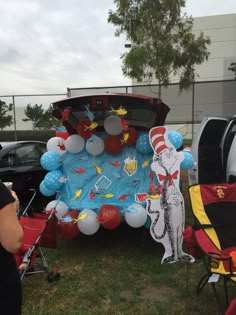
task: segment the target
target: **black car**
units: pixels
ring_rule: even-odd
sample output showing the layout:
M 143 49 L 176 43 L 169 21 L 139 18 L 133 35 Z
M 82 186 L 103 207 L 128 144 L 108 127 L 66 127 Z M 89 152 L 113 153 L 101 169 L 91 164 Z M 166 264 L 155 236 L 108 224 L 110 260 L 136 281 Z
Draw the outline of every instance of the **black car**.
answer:
M 32 189 L 36 189 L 36 195 L 31 205 L 37 211 L 41 211 L 51 199 L 43 196 L 39 191 L 39 186 L 44 177 L 47 172 L 48 171 L 44 170 L 40 164 L 40 159 L 42 154 L 46 152 L 46 143 L 38 141 L 19 141 L 15 142 L 0 142 L 0 177 L 1 181 L 6 182 L 13 182 L 13 189 L 17 194 L 19 198 L 21 203 L 22 209 L 28 205 L 33 193 Z

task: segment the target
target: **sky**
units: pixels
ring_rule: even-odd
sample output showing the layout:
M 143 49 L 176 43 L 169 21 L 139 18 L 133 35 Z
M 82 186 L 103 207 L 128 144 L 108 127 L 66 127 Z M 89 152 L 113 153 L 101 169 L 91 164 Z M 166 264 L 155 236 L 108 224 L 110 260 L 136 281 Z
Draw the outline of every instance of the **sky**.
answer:
M 0 95 L 58 93 L 66 93 L 67 88 L 78 88 L 131 85 L 131 81 L 122 75 L 120 55 L 125 52 L 125 37 L 114 37 L 115 27 L 107 22 L 109 8 L 114 11 L 115 7 L 113 0 L 6 0 L 0 0 Z M 236 13 L 236 0 L 187 0 L 185 12 L 193 17 L 223 14 Z

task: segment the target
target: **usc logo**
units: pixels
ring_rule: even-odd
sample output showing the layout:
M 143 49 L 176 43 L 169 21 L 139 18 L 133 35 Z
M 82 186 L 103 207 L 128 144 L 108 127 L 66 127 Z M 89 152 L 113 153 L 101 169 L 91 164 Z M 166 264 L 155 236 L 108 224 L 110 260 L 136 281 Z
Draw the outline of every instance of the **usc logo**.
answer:
M 219 198 L 222 199 L 225 197 L 225 190 L 228 188 L 225 186 L 216 186 L 214 187 Z

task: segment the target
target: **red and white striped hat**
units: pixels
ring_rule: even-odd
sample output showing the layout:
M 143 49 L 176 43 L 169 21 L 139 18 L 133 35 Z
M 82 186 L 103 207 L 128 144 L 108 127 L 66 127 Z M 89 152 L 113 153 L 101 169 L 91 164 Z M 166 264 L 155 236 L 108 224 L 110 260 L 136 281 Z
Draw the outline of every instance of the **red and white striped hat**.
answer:
M 152 148 L 156 154 L 160 154 L 163 150 L 167 148 L 166 144 L 165 143 L 164 135 L 166 132 L 166 128 L 164 127 L 153 127 L 149 132 L 149 138 L 150 144 Z

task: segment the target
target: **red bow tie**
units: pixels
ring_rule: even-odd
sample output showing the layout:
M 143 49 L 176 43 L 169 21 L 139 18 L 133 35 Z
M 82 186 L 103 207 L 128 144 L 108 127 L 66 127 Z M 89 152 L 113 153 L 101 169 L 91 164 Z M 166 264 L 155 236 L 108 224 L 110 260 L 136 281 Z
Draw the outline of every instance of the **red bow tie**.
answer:
M 177 179 L 178 171 L 177 169 L 172 175 L 167 175 L 165 176 L 161 174 L 158 174 L 158 177 L 160 181 L 162 181 L 166 179 L 168 180 L 168 186 L 171 186 L 172 184 L 172 179 Z

